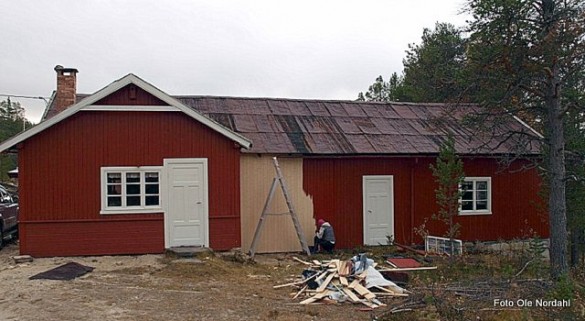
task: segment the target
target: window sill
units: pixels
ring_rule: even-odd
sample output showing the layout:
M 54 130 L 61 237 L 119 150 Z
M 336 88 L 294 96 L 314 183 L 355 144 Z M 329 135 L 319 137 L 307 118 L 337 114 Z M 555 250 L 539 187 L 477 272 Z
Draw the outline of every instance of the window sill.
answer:
M 486 215 L 492 215 L 492 212 L 490 211 L 472 211 L 468 212 L 459 212 L 458 216 L 469 216 Z
M 99 214 L 104 215 L 129 214 L 160 214 L 164 213 L 164 212 L 162 208 L 150 208 L 146 209 L 142 208 L 143 209 L 131 209 L 101 210 Z

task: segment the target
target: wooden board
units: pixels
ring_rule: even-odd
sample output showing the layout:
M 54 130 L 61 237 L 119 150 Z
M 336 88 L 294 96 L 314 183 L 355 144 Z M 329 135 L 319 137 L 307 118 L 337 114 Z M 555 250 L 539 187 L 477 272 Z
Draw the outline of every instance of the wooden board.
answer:
M 431 267 L 427 267 L 409 268 L 397 268 L 381 269 L 377 270 L 380 272 L 395 271 L 401 272 L 408 271 L 417 271 L 430 270 L 434 270 L 438 268 L 435 266 Z
M 311 266 L 312 264 L 309 262 L 302 260 L 297 257 L 293 257 L 293 261 L 294 260 L 301 263 L 305 265 Z
M 369 300 L 371 300 L 375 298 L 376 296 L 366 288 L 360 284 L 358 284 L 353 287 L 353 288 L 356 292 L 365 298 Z
M 324 291 L 331 281 L 333 279 L 334 275 L 335 274 L 329 274 L 325 280 L 323 282 L 317 289 L 317 292 L 321 292 Z
M 300 302 L 300 304 L 309 304 L 317 301 L 329 295 L 330 293 L 330 291 L 328 290 L 321 293 L 318 293 L 311 297 Z
M 359 280 L 355 280 L 351 282 L 348 286 L 348 288 L 353 289 L 359 284 Z
M 379 294 L 386 295 L 397 296 L 406 297 L 409 295 L 395 292 L 390 289 L 383 287 L 379 286 L 375 286 L 373 287 L 380 290 L 384 292 L 382 293 L 376 293 L 376 295 L 381 295 Z
M 308 285 L 306 285 L 294 295 L 292 299 L 294 300 L 295 299 L 308 288 Z
M 394 243 L 394 245 L 404 250 L 409 251 L 416 254 L 424 256 L 426 256 L 427 253 L 424 251 L 418 250 L 408 246 L 397 243 Z
M 343 288 L 342 291 L 349 297 L 352 302 L 360 302 L 360 300 L 357 296 L 351 289 L 347 288 Z

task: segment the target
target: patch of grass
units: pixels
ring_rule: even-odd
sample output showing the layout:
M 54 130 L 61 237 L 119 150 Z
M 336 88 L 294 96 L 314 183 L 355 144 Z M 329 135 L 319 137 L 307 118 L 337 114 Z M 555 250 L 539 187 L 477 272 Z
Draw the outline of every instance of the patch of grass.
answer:
M 575 297 L 575 285 L 573 281 L 570 276 L 566 275 L 562 275 L 555 285 L 553 289 L 548 293 L 548 298 L 558 300 L 573 300 Z
M 429 265 L 437 266 L 438 270 L 409 272 L 410 281 L 406 287 L 418 296 L 423 308 L 419 307 L 410 312 L 397 313 L 381 312 L 379 320 L 528 320 L 574 320 L 585 319 L 579 309 L 584 309 L 581 300 L 585 295 L 585 281 L 577 281 L 585 278 L 567 278 L 554 285 L 548 278 L 548 262 L 542 257 L 543 245 L 541 240 L 535 239 L 519 245 L 510 243 L 507 249 L 495 252 L 478 251 L 474 253 L 452 258 L 444 257 L 432 257 Z M 571 298 L 573 303 L 571 308 L 536 308 L 516 309 L 493 307 L 493 298 L 516 300 L 522 298 L 533 300 L 549 298 L 548 297 L 561 300 Z M 384 258 L 383 253 L 397 253 L 396 249 L 380 247 L 383 249 L 362 248 L 363 252 L 371 254 L 370 258 L 380 263 Z M 398 305 L 390 303 L 387 309 L 389 310 Z M 415 257 L 410 253 L 401 253 L 406 257 Z M 576 274 L 585 272 L 577 269 Z M 414 300 L 413 294 L 408 300 Z

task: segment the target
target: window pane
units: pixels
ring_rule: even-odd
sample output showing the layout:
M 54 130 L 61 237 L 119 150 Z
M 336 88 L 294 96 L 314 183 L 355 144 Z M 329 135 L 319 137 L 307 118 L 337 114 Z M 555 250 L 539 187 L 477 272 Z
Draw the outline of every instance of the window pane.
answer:
M 465 211 L 469 211 L 473 210 L 473 202 L 469 201 L 463 201 L 462 204 L 462 210 Z
M 145 202 L 146 200 L 146 206 L 154 206 L 159 205 L 159 197 L 157 196 L 146 196 Z
M 107 194 L 110 195 L 120 195 L 121 193 L 121 185 L 108 185 L 107 188 Z
M 476 209 L 479 210 L 485 210 L 489 209 L 487 207 L 487 201 L 477 201 L 476 205 Z
M 129 206 L 140 206 L 140 196 L 128 196 L 126 199 L 126 205 Z
M 461 185 L 461 189 L 465 191 L 468 190 L 472 190 L 473 188 L 473 182 L 469 181 L 464 181 Z
M 159 180 L 158 173 L 154 172 L 149 172 L 145 173 L 145 181 L 148 182 L 158 182 Z
M 132 173 L 126 173 L 126 182 L 129 183 L 133 183 L 131 182 L 137 183 L 135 182 L 140 182 L 140 173 L 130 172 Z
M 107 173 L 107 182 L 110 183 L 121 183 L 121 173 Z
M 477 194 L 477 198 L 478 202 L 479 200 L 483 200 L 483 201 L 487 200 L 487 191 L 478 191 Z
M 121 197 L 108 197 L 107 200 L 107 206 L 112 207 L 116 207 L 121 206 Z
M 476 184 L 476 189 L 479 190 L 487 190 L 487 181 L 477 181 Z
M 131 195 L 140 194 L 140 185 L 136 184 L 127 184 L 126 187 L 126 191 L 127 195 Z
M 155 184 L 148 184 L 145 186 L 146 194 L 159 194 L 159 185 Z
M 473 192 L 469 191 L 470 192 L 464 192 L 462 196 L 462 200 L 472 200 L 473 198 Z

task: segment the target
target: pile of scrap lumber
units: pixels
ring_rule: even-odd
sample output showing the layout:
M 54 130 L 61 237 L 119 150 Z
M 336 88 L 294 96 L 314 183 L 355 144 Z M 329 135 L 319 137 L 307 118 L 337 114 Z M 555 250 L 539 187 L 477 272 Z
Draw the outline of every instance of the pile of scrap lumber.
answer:
M 273 286 L 279 288 L 292 286 L 298 288 L 292 299 L 302 298 L 301 304 L 347 302 L 363 304 L 371 308 L 375 308 L 386 305 L 379 298 L 384 297 L 401 297 L 408 296 L 408 291 L 385 279 L 375 268 L 376 264 L 372 260 L 358 256 L 346 261 L 337 259 L 326 261 L 313 260 L 312 262 L 307 262 L 294 257 L 295 260 L 308 266 L 302 273 L 302 279 L 289 283 Z

